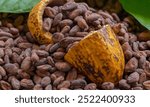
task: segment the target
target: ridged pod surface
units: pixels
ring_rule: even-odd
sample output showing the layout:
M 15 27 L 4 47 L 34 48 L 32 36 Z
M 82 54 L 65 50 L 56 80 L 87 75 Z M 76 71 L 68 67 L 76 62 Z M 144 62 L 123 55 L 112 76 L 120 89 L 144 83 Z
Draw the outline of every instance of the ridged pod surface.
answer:
M 95 83 L 99 86 L 102 82 L 104 82 L 108 81 L 117 84 L 118 82 L 122 77 L 124 69 L 124 57 L 122 49 L 113 31 L 109 25 L 107 25 L 98 31 L 96 31 L 92 32 L 77 44 L 70 48 L 68 52 L 65 56 L 65 60 L 67 61 L 75 67 L 80 71 L 86 75 L 91 81 Z

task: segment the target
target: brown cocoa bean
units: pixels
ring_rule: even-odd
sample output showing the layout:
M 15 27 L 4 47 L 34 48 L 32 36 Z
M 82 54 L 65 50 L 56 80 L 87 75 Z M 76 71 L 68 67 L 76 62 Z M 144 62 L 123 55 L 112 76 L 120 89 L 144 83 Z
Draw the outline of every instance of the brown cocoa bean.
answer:
M 65 72 L 69 72 L 67 71 L 71 70 L 71 65 L 69 63 L 65 62 L 57 62 L 56 61 L 55 66 L 59 71 Z
M 150 90 L 150 80 L 146 80 L 148 81 L 143 82 L 143 85 L 145 89 Z
M 80 28 L 84 30 L 85 31 L 87 31 L 89 28 L 88 24 L 86 23 L 85 18 L 84 20 L 82 16 L 77 16 L 75 19 L 75 20 Z
M 32 80 L 30 79 L 22 79 L 20 83 L 22 87 L 28 89 L 32 89 L 34 86 L 34 84 Z
M 148 49 L 148 47 L 146 43 L 147 42 L 140 42 L 139 45 L 139 50 L 142 50 L 140 51 Z
M 119 88 L 128 90 L 128 88 L 129 90 L 131 86 L 127 83 L 127 80 L 123 79 L 119 81 Z
M 125 66 L 125 72 L 133 72 L 138 66 L 138 60 L 134 57 L 130 59 Z
M 40 76 L 36 75 L 34 75 L 33 80 L 35 84 L 40 84 L 42 79 Z
M 0 47 L 4 47 L 5 46 L 5 42 L 0 40 Z
M 58 59 L 63 59 L 65 55 L 65 53 L 63 52 L 57 52 L 53 53 L 53 56 L 54 58 L 60 60 Z
M 64 77 L 62 76 L 58 77 L 58 78 L 54 80 L 53 85 L 56 86 L 57 86 L 64 81 Z
M 71 81 L 76 79 L 77 77 L 77 71 L 74 67 L 72 70 L 68 72 L 66 79 L 67 80 Z
M 60 44 L 58 43 L 56 43 L 52 46 L 51 47 L 49 51 L 51 53 L 55 52 L 60 46 Z
M 3 65 L 5 63 L 3 59 L 0 58 L 0 65 Z
M 1 31 L 0 33 L 0 37 L 4 37 L 2 36 L 6 37 L 13 38 L 13 35 L 12 34 L 7 32 Z
M 133 54 L 131 51 L 127 50 L 124 52 L 125 58 L 128 62 L 131 58 L 132 58 Z
M 69 17 L 70 19 L 74 19 L 78 16 L 79 16 L 84 12 L 80 9 L 77 9 L 73 10 L 73 11 L 69 13 Z
M 150 36 L 148 35 L 150 35 L 150 31 L 148 30 L 141 32 L 138 36 L 138 40 L 141 41 L 146 41 L 150 40 Z
M 6 72 L 4 68 L 1 66 L 0 67 L 0 75 L 3 76 L 1 77 L 6 76 Z
M 9 56 L 10 58 L 12 55 L 12 49 L 10 48 L 5 48 L 5 54 Z
M 52 66 L 48 64 L 43 65 L 37 66 L 37 70 L 42 71 L 50 71 L 52 68 Z
M 47 57 L 48 64 L 52 65 L 50 66 L 55 66 L 55 63 L 52 57 L 50 56 Z
M 33 51 L 31 55 L 31 60 L 32 62 L 36 62 L 39 61 L 40 58 L 39 57 L 36 52 Z
M 55 43 L 59 42 L 64 38 L 64 34 L 60 33 L 56 32 L 58 33 L 54 33 L 52 37 L 53 42 Z
M 42 86 L 40 84 L 36 84 L 33 88 L 33 90 L 43 90 Z
M 143 72 L 143 74 L 142 72 L 139 78 L 139 83 L 142 84 L 145 80 L 146 82 L 147 76 L 146 78 L 146 73 Z
M 13 89 L 18 90 L 19 90 L 21 86 L 20 85 L 20 81 L 14 77 L 14 78 L 11 79 L 11 84 Z
M 27 57 L 22 61 L 21 65 L 21 69 L 25 71 L 29 70 L 31 66 L 31 57 Z
M 96 90 L 97 89 L 97 85 L 94 83 L 91 83 L 87 84 L 84 88 L 84 90 Z
M 60 84 L 57 86 L 57 89 L 65 88 L 69 88 L 70 86 L 70 81 L 66 81 L 68 80 L 64 81 Z
M 64 14 L 60 13 L 58 14 L 54 17 L 53 24 L 51 25 L 56 26 L 57 25 L 62 21 L 63 15 Z
M 81 79 L 79 79 L 71 81 L 71 86 L 70 87 L 71 89 L 75 89 L 82 88 L 83 89 L 87 84 L 85 80 Z
M 18 72 L 18 77 L 24 79 L 29 79 L 30 77 L 30 75 L 26 72 L 22 71 L 24 70 L 19 69 Z
M 65 3 L 61 9 L 64 11 L 69 11 L 73 10 L 77 8 L 77 4 L 74 2 L 67 2 L 66 5 Z
M 45 15 L 51 18 L 54 18 L 57 13 L 58 12 L 54 9 L 50 7 L 46 7 L 44 11 Z
M 59 24 L 61 28 L 62 28 L 66 26 L 71 26 L 73 23 L 73 21 L 69 19 L 66 19 L 62 20 Z
M 25 43 L 19 43 L 17 46 L 22 49 L 32 48 L 33 45 L 31 43 L 27 43 L 23 42 Z
M 107 90 L 112 90 L 114 88 L 114 84 L 110 82 L 105 82 L 101 85 L 102 89 Z
M 37 63 L 36 61 L 35 66 L 38 66 L 43 65 L 47 63 L 47 59 L 45 58 L 40 59 Z
M 4 49 L 2 48 L 0 48 L 0 58 L 4 57 L 5 53 L 4 54 Z
M 69 32 L 71 28 L 69 27 L 71 26 L 66 26 L 62 28 L 61 33 L 64 34 Z
M 69 35 L 74 36 L 75 36 L 77 32 L 80 32 L 80 29 L 78 25 L 75 25 L 74 28 L 73 26 L 69 32 Z
M 129 84 L 134 83 L 139 81 L 139 74 L 136 72 L 131 73 L 128 77 L 127 80 L 127 81 Z
M 38 56 L 42 57 L 46 57 L 49 56 L 49 53 L 44 50 L 37 50 L 36 52 Z
M 50 77 L 46 76 L 47 77 L 42 78 L 41 82 L 41 86 L 44 87 L 45 87 L 51 83 L 51 81 Z
M 44 18 L 43 25 L 43 29 L 46 31 L 50 31 L 53 21 L 53 19 L 49 18 Z
M 52 85 L 50 84 L 46 86 L 45 89 L 46 90 L 52 90 Z
M 18 67 L 14 64 L 8 63 L 4 65 L 4 67 L 7 73 L 14 75 L 16 75 L 18 71 Z
M 11 86 L 8 82 L 1 80 L 0 83 L 0 88 L 3 90 L 11 90 Z
M 14 35 L 17 35 L 19 32 L 20 31 L 16 28 L 12 27 L 10 29 L 10 33 Z
M 145 56 L 141 56 L 138 62 L 139 62 L 139 67 L 143 69 L 145 68 L 145 63 L 146 65 L 145 61 L 146 63 L 146 57 Z

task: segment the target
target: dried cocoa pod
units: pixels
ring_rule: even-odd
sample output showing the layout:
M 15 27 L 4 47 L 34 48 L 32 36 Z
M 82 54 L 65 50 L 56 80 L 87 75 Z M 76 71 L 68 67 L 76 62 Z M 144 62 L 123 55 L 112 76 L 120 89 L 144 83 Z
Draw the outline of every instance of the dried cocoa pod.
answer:
M 84 88 L 84 90 L 96 90 L 97 89 L 97 85 L 94 83 L 91 83 L 87 84 Z
M 50 31 L 52 24 L 53 20 L 50 18 L 44 18 L 43 25 L 43 29 L 46 31 Z
M 22 79 L 20 83 L 20 85 L 24 88 L 28 89 L 32 89 L 34 86 L 34 84 L 32 80 L 30 79 Z
M 59 71 L 65 72 L 69 72 L 67 71 L 71 70 L 71 65 L 69 63 L 65 62 L 57 62 L 56 61 L 55 66 Z
M 101 85 L 102 89 L 107 90 L 112 90 L 114 88 L 114 84 L 110 82 L 105 82 Z
M 105 26 L 105 27 L 100 30 L 101 31 L 96 31 L 92 32 L 86 37 L 80 41 L 79 42 L 79 43 L 70 48 L 68 52 L 65 56 L 65 60 L 67 61 L 80 71 L 86 75 L 90 80 L 98 85 L 104 81 L 109 81 L 115 83 L 116 83 L 122 78 L 124 67 L 124 56 L 120 45 L 114 34 L 114 33 L 110 27 L 111 26 Z M 95 56 L 89 59 L 89 55 Z M 118 71 L 114 73 L 110 73 L 112 71 Z M 112 74 L 117 75 L 117 78 L 116 76 L 112 76 Z M 93 66 L 93 65 L 97 64 L 97 67 Z M 107 71 L 111 74 L 107 75 L 109 74 L 105 72 Z M 106 51 L 106 50 L 110 50 L 111 51 Z M 110 58 L 110 57 L 113 59 L 110 60 Z M 111 56 L 107 57 L 105 56 Z M 114 64 L 115 62 L 117 64 Z M 115 78 L 115 79 L 112 78 L 116 77 Z M 103 57 L 101 56 L 104 55 Z M 105 62 L 106 64 L 103 63 Z M 111 66 L 114 65 L 116 66 Z M 112 62 L 113 64 L 111 64 Z M 117 65 L 117 69 L 116 67 Z M 102 47 L 103 46 L 105 47 Z M 109 48 L 111 49 L 108 49 Z M 99 57 L 100 56 L 102 57 Z

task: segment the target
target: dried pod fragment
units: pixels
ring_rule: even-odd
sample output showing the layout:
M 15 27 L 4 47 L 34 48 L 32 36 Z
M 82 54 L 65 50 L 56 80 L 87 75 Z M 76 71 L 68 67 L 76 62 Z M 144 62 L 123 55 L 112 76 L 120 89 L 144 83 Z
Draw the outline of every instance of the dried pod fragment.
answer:
M 46 32 L 43 28 L 43 24 L 42 20 L 44 11 L 44 8 L 51 2 L 53 1 L 51 0 L 41 0 L 31 11 L 29 15 L 28 22 L 28 26 L 31 33 L 33 37 L 34 38 L 41 44 L 47 43 L 51 43 L 52 41 L 51 39 L 52 35 L 48 32 Z
M 109 25 L 107 25 L 104 27 L 99 31 L 95 31 L 91 33 L 83 39 L 77 44 L 70 48 L 68 52 L 65 56 L 65 60 L 67 61 L 75 67 L 80 71 L 84 73 L 90 80 L 98 85 L 100 85 L 102 82 L 109 81 L 113 83 L 118 83 L 121 78 L 122 78 L 124 66 L 124 59 L 123 52 L 119 43 L 114 33 Z

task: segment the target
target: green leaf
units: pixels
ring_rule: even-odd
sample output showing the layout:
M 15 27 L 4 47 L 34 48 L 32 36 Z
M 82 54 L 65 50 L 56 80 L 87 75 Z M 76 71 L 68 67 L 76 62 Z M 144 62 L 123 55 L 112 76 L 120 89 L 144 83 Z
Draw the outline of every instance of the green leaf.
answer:
M 144 26 L 148 29 L 150 30 L 150 0 L 120 0 L 121 3 L 123 7 L 126 11 L 132 15 Z
M 0 0 L 0 12 L 11 13 L 22 13 L 29 12 L 33 7 L 34 5 L 35 7 L 35 3 L 36 4 L 41 0 Z

